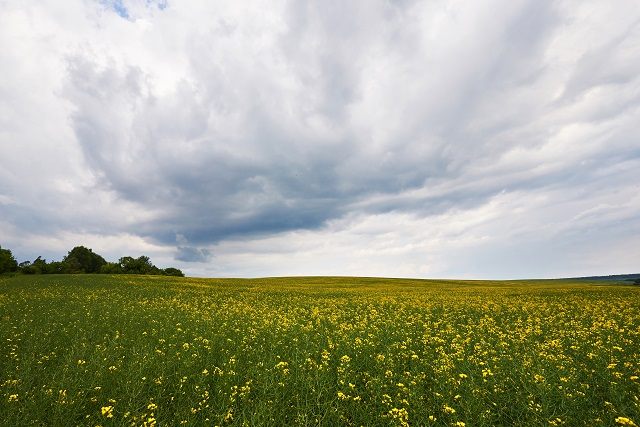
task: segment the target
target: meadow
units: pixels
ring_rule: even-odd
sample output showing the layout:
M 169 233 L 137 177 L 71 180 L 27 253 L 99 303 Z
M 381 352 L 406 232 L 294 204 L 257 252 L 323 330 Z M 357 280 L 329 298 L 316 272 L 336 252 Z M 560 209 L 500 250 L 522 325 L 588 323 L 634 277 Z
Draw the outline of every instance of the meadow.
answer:
M 0 278 L 0 426 L 561 426 L 632 426 L 640 423 L 640 288 L 603 282 L 539 281 L 495 282 L 349 278 L 197 279 L 156 276 L 46 275 Z

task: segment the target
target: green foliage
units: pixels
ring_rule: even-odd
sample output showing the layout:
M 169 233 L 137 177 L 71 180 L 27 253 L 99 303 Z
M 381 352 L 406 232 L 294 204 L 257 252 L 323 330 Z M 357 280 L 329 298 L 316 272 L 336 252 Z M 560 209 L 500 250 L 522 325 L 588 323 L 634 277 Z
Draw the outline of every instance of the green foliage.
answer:
M 48 266 L 48 273 L 51 274 L 68 274 L 72 272 L 71 267 L 68 262 L 60 261 L 52 261 Z
M 99 273 L 101 269 L 101 267 L 107 263 L 105 259 L 91 250 L 83 246 L 74 247 L 64 258 L 63 261 L 69 265 L 72 272 Z
M 30 275 L 35 274 L 67 274 L 75 272 L 67 261 L 53 261 L 49 263 L 40 256 L 32 262 L 26 261 L 19 264 L 20 271 L 24 274 Z
M 12 253 L 10 249 L 3 249 L 0 245 L 0 274 L 3 273 L 14 272 L 18 270 L 18 264 Z
M 41 274 L 45 274 L 49 273 L 49 267 L 46 261 L 46 259 L 42 259 L 40 256 L 32 263 L 32 267 Z
M 167 268 L 162 271 L 163 275 L 170 276 L 180 277 L 184 277 L 184 273 L 179 269 L 170 267 L 168 268 Z
M 24 274 L 30 275 L 35 274 L 41 274 L 43 273 L 40 267 L 41 267 L 41 263 L 39 262 L 38 261 L 38 265 L 33 265 L 35 264 L 30 261 L 24 261 L 19 264 L 20 271 Z M 36 261 L 41 260 L 39 256 Z
M 119 259 L 118 263 L 108 262 L 101 256 L 95 253 L 90 249 L 83 246 L 76 246 L 60 262 L 56 261 L 49 263 L 39 255 L 35 261 L 25 261 L 18 264 L 10 250 L 0 248 L 0 273 L 19 271 L 26 275 L 43 274 L 97 273 L 110 274 L 130 274 L 159 275 L 184 277 L 183 272 L 176 268 L 168 268 L 163 270 L 153 265 L 149 257 L 143 255 L 137 258 L 126 256 Z
M 119 263 L 115 263 L 109 262 L 108 263 L 102 266 L 100 272 L 100 273 L 105 274 L 122 274 L 123 272 L 122 268 Z
M 123 273 L 128 274 L 151 274 L 156 275 L 161 273 L 160 269 L 159 269 L 151 263 L 150 258 L 146 256 L 141 256 L 137 258 L 128 256 L 120 258 L 119 263 Z

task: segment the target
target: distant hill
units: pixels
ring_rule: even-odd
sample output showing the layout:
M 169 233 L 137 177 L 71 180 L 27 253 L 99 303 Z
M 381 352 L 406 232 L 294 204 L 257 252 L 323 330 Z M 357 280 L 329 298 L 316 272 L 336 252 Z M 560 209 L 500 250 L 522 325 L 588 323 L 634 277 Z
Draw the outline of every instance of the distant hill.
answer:
M 598 276 L 579 277 L 569 278 L 572 280 L 587 280 L 594 281 L 592 280 L 612 281 L 631 280 L 640 279 L 640 273 L 635 274 L 622 274 L 618 275 Z

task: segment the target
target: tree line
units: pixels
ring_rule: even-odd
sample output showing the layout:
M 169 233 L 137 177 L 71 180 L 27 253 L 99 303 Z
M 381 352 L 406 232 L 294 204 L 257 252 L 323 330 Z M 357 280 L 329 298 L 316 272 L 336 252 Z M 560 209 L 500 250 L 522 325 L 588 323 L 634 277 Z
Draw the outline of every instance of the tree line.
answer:
M 48 262 L 40 256 L 33 261 L 26 261 L 18 263 L 11 251 L 0 246 L 0 274 L 4 273 L 19 272 L 23 274 L 74 274 L 78 273 L 103 274 L 142 274 L 149 275 L 184 276 L 183 272 L 179 269 L 171 267 L 164 269 L 160 269 L 153 264 L 148 256 L 141 256 L 137 258 L 128 256 L 122 257 L 116 262 L 107 262 L 102 256 L 83 246 L 76 246 L 60 261 L 54 261 Z

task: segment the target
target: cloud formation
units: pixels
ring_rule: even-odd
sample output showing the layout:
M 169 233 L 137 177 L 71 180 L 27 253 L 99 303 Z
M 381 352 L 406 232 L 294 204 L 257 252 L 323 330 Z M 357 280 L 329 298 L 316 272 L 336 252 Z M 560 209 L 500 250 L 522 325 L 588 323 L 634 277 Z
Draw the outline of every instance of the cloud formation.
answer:
M 638 255 L 640 141 L 636 132 L 640 101 L 640 6 L 633 0 L 614 5 L 601 1 L 473 1 L 429 2 L 377 0 L 372 3 L 255 1 L 224 5 L 195 0 L 175 2 L 70 0 L 62 6 L 43 0 L 26 4 L 0 3 L 0 69 L 7 70 L 0 86 L 0 226 L 2 245 L 30 259 L 40 251 L 59 258 L 74 245 L 92 241 L 94 251 L 126 254 L 143 251 L 154 259 L 183 262 L 184 271 L 197 275 L 370 274 L 405 276 L 500 278 L 623 273 L 636 267 Z

